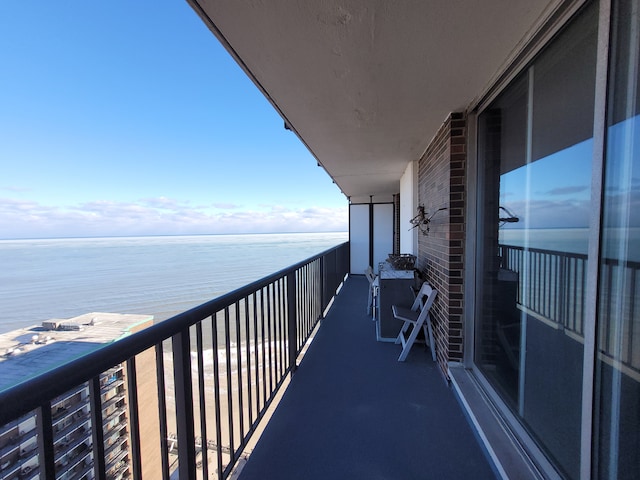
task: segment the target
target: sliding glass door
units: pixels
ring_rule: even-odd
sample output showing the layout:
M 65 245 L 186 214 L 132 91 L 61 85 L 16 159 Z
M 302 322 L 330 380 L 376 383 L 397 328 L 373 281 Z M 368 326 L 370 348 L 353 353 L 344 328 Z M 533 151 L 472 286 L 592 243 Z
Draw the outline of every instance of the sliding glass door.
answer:
M 585 296 L 590 215 L 598 16 L 598 5 L 592 4 L 582 11 L 478 117 L 478 147 L 480 191 L 479 245 L 481 254 L 477 290 L 479 310 L 476 317 L 474 362 L 511 411 L 564 476 L 579 479 L 580 455 Z

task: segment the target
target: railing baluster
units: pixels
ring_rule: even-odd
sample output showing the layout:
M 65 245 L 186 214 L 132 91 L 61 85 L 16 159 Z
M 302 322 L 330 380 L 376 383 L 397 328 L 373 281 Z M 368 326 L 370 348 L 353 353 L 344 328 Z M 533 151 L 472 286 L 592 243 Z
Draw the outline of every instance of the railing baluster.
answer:
M 305 295 L 305 298 L 307 306 L 307 312 L 308 320 L 307 327 L 305 330 L 305 338 L 313 327 L 315 321 L 313 308 L 313 304 L 312 299 L 310 295 Z M 305 292 L 310 292 L 312 286 L 311 275 L 311 271 L 312 265 L 311 263 L 305 266 Z
M 581 268 L 578 260 L 570 257 L 563 258 L 563 262 L 566 266 L 567 274 L 566 272 L 567 284 L 565 298 L 564 297 L 563 313 L 569 320 L 572 327 L 572 331 L 579 332 L 577 305 L 582 305 L 578 301 L 578 294 L 579 282 L 579 272 Z M 574 303 L 573 309 L 570 301 L 573 297 Z M 581 307 L 579 311 L 583 311 Z
M 229 446 L 231 459 L 230 464 L 232 464 L 235 459 L 235 446 L 234 439 L 235 433 L 234 429 L 233 400 L 233 388 L 231 368 L 232 368 L 231 361 L 230 328 L 230 320 L 229 309 L 227 306 L 224 310 L 225 342 L 224 347 L 225 351 L 226 365 L 227 397 L 228 428 L 229 438 Z
M 268 349 L 268 361 L 269 383 L 269 390 L 270 396 L 272 395 L 274 390 L 273 377 L 273 355 L 272 348 L 273 344 L 272 329 L 272 317 L 271 313 L 272 291 L 272 283 L 267 286 L 267 296 L 266 300 L 267 304 L 267 333 L 268 343 L 267 341 Z
M 584 289 L 586 285 L 586 267 L 585 269 L 586 260 L 579 260 L 575 258 L 571 258 L 571 263 L 573 266 L 573 290 L 570 297 L 566 298 L 574 298 L 574 305 L 571 312 L 574 329 L 577 333 L 582 334 L 582 324 L 581 320 L 584 312 Z M 567 309 L 571 308 L 567 305 Z
M 270 296 L 271 314 L 271 326 L 272 338 L 271 342 L 272 346 L 273 354 L 272 364 L 274 385 L 273 390 L 274 391 L 278 388 L 279 376 L 279 372 L 278 357 L 279 353 L 278 332 L 278 311 L 276 295 L 277 291 L 277 283 L 274 282 L 271 286 Z
M 240 438 L 240 447 L 243 448 L 244 444 L 245 433 L 244 414 L 243 389 L 242 362 L 241 349 L 242 345 L 241 340 L 240 311 L 240 303 L 237 301 L 235 310 L 236 334 L 237 364 L 238 403 Z
M 158 397 L 158 406 L 159 424 L 161 443 L 161 456 L 163 480 L 170 480 L 168 452 L 168 439 L 167 418 L 165 380 L 164 363 L 164 352 L 162 342 L 155 345 L 156 363 L 156 373 Z
M 304 310 L 303 295 L 298 295 L 297 292 L 302 292 L 301 277 L 302 273 L 301 269 L 300 269 L 293 273 L 294 277 L 295 293 L 296 291 L 295 302 L 296 316 L 297 330 L 297 334 L 295 340 L 295 348 L 296 356 L 300 349 L 300 344 L 299 340 L 300 336 L 300 332 L 304 331 Z
M 277 317 L 278 333 L 278 357 L 279 363 L 278 372 L 278 376 L 281 377 L 285 374 L 286 367 L 284 367 L 284 347 L 285 343 L 283 337 L 283 297 L 282 293 L 283 283 L 283 279 L 279 279 L 276 284 L 276 289 L 277 309 L 278 313 Z
M 266 350 L 268 345 L 266 344 L 266 340 L 267 336 L 265 330 L 265 318 L 264 311 L 265 313 L 264 300 L 264 287 L 260 291 L 260 307 L 261 333 L 262 355 L 262 363 L 263 399 L 262 408 L 266 407 L 267 401 L 267 397 L 271 394 L 267 395 L 267 383 L 266 368 L 267 354 Z
M 580 286 L 580 300 L 579 304 L 580 310 L 580 316 L 576 320 L 577 324 L 579 321 L 579 333 L 583 335 L 583 327 L 582 316 L 584 315 L 586 302 L 585 294 L 587 282 L 587 260 L 585 259 L 581 261 L 576 260 L 576 267 L 577 271 L 576 275 L 579 275 Z
M 542 296 L 543 314 L 549 318 L 551 318 L 551 314 L 549 306 L 550 302 L 551 295 L 550 288 L 550 274 L 551 276 L 550 267 L 549 256 L 546 254 L 541 254 L 542 260 L 541 264 L 542 264 L 543 273 L 541 276 L 541 280 L 543 284 L 542 291 Z
M 127 360 L 126 365 L 127 369 L 128 399 L 130 422 L 131 454 L 132 460 L 132 470 L 133 478 L 137 480 L 142 479 L 140 444 L 140 440 L 138 400 L 137 389 L 135 356 Z
M 324 284 L 322 276 L 322 263 L 320 258 L 315 263 L 315 273 L 314 275 L 316 287 L 314 297 L 317 307 L 317 319 L 320 320 L 324 317 L 324 308 L 322 304 L 323 292 L 323 286 Z
M 327 261 L 326 257 L 323 257 L 318 260 L 318 277 L 320 281 L 320 314 L 324 316 L 324 311 L 330 303 L 327 300 L 327 288 L 330 283 L 333 284 L 327 277 Z
M 532 278 L 533 252 L 525 251 L 524 253 L 525 257 L 523 261 L 523 267 L 526 272 L 526 291 L 525 289 L 526 297 L 525 306 L 530 309 L 533 309 L 533 297 Z
M 288 274 L 286 278 L 287 292 L 287 311 L 288 315 L 287 324 L 288 328 L 289 364 L 289 369 L 292 375 L 296 371 L 297 367 L 296 359 L 297 357 L 297 330 L 296 287 L 295 272 L 293 272 Z
M 606 312 L 604 316 L 601 316 L 605 330 L 604 334 L 605 338 L 605 351 L 609 352 L 612 350 L 611 339 L 611 322 L 610 320 L 613 313 L 612 303 L 613 297 L 613 268 L 610 264 L 606 270 L 607 271 L 605 285 L 606 298 L 604 312 Z
M 252 297 L 253 303 L 253 317 L 254 339 L 254 350 L 255 386 L 256 390 L 255 399 L 256 415 L 258 416 L 261 409 L 260 406 L 260 395 L 261 391 L 260 384 L 261 380 L 260 375 L 260 367 L 259 358 L 260 354 L 258 328 L 258 305 L 256 292 L 254 292 Z
M 247 378 L 247 406 L 248 412 L 249 430 L 253 432 L 253 418 L 252 379 L 251 346 L 250 323 L 249 298 L 245 296 L 244 300 L 245 322 L 245 326 L 246 338 L 245 345 L 247 365 L 246 364 Z
M 302 335 L 300 340 L 298 344 L 298 352 L 300 351 L 303 345 L 302 337 L 303 339 L 309 327 L 309 309 L 308 300 L 306 295 L 301 295 L 302 309 L 301 316 L 302 314 Z M 306 292 L 308 287 L 307 282 L 307 266 L 305 266 L 300 269 L 300 287 L 299 292 Z
M 204 378 L 205 373 L 204 370 L 203 345 L 202 323 L 199 322 L 195 324 L 196 330 L 196 350 L 198 370 L 198 383 L 200 423 L 201 462 L 203 470 L 203 478 L 208 479 L 208 444 L 207 429 L 206 414 L 207 410 L 206 405 L 206 396 Z
M 567 278 L 566 271 L 566 261 L 562 257 L 556 256 L 555 259 L 555 266 L 557 273 L 555 280 L 556 284 L 554 289 L 557 293 L 555 303 L 555 316 L 557 321 L 561 322 L 572 330 L 570 326 L 570 319 L 564 313 L 565 294 L 561 293 L 570 287 L 565 279 Z
M 316 320 L 314 305 L 313 294 L 313 263 L 311 263 L 305 267 L 305 274 L 306 292 L 308 292 L 305 296 L 307 301 L 309 320 L 307 328 L 305 331 L 305 339 L 311 330 L 312 330 Z
M 215 418 L 216 426 L 216 439 L 217 473 L 218 479 L 221 480 L 224 478 L 224 474 L 222 452 L 222 429 L 220 385 L 220 379 L 219 356 L 217 322 L 217 312 L 211 318 L 212 332 L 213 360 L 214 379 Z
M 627 352 L 627 363 L 632 366 L 634 362 L 633 352 L 634 340 L 635 307 L 636 285 L 636 275 L 634 270 L 628 272 L 630 277 L 629 286 L 629 313 L 628 318 L 629 326 Z
M 317 265 L 315 261 L 310 264 L 310 278 L 311 290 L 312 294 L 310 297 L 310 302 L 312 306 L 312 326 L 310 330 L 311 332 L 320 318 L 320 311 L 318 303 L 317 286 L 318 288 L 317 275 Z
M 534 284 L 535 300 L 535 305 L 534 307 L 536 311 L 541 312 L 541 308 L 542 280 L 542 276 L 540 273 L 542 269 L 541 264 L 542 258 L 542 254 L 536 253 L 535 255 L 534 272 L 533 271 L 535 280 Z
M 195 465 L 196 461 L 195 446 L 193 400 L 191 366 L 189 332 L 187 328 L 174 335 L 172 339 L 174 381 L 178 451 L 178 463 L 179 477 L 189 479 L 195 478 Z
M 302 349 L 303 345 L 303 340 L 309 330 L 310 320 L 309 304 L 308 299 L 306 295 L 301 295 L 301 300 L 303 308 L 303 324 L 302 335 L 299 341 L 298 348 L 298 352 Z M 299 292 L 306 292 L 308 287 L 307 282 L 307 267 L 306 265 L 301 269 L 300 280 L 300 288 Z
M 94 475 L 97 480 L 106 480 L 106 469 L 103 424 L 101 393 L 101 384 L 99 376 L 95 376 L 89 382 L 89 396 L 92 430 L 92 447 L 94 462 Z

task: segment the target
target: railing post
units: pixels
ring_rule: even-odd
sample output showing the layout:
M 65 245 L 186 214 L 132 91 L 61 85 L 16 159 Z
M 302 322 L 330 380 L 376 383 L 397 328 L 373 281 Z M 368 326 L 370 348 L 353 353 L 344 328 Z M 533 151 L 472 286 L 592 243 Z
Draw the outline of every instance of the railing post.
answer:
M 97 480 L 106 480 L 106 464 L 105 460 L 103 423 L 100 380 L 100 376 L 94 376 L 89 382 L 89 394 L 91 409 L 92 435 L 94 462 L 94 475 Z
M 161 459 L 163 480 L 170 480 L 168 454 L 168 443 L 167 418 L 165 381 L 164 358 L 163 344 L 161 342 L 155 345 L 156 361 L 156 374 L 157 384 L 158 406 L 158 412 L 159 428 L 161 440 Z
M 297 314 L 296 281 L 296 273 L 294 271 L 287 274 L 287 316 L 288 338 L 289 362 L 289 368 L 292 375 L 297 368 Z
M 132 475 L 135 480 L 140 480 L 142 476 L 140 441 L 139 412 L 137 382 L 137 374 L 135 357 L 131 357 L 126 362 L 127 387 L 129 411 L 129 429 L 131 441 L 131 455 Z
M 320 319 L 324 318 L 324 311 L 326 307 L 327 303 L 327 291 L 326 293 L 328 283 L 326 276 L 326 266 L 325 264 L 327 256 L 326 255 L 320 258 L 319 274 L 320 282 L 320 313 L 319 317 Z
M 570 304 L 569 301 L 569 297 L 571 290 L 568 280 L 569 274 L 570 259 L 567 257 L 558 257 L 559 259 L 560 272 L 556 281 L 556 289 L 557 293 L 556 300 L 559 304 L 558 309 L 558 318 L 555 320 L 560 324 L 562 324 L 564 328 L 568 328 L 575 331 L 575 325 L 573 329 L 569 326 L 570 321 L 568 308 Z
M 40 460 L 40 476 L 46 479 L 54 479 L 56 474 L 55 460 L 54 455 L 53 424 L 53 420 L 51 410 L 51 402 L 47 401 L 38 408 L 37 413 L 37 423 L 38 433 L 37 438 L 39 454 L 41 455 Z
M 189 330 L 184 329 L 172 337 L 174 375 L 176 419 L 178 446 L 178 460 L 179 478 L 192 479 L 196 478 L 196 471 L 195 466 L 196 462 L 192 384 Z

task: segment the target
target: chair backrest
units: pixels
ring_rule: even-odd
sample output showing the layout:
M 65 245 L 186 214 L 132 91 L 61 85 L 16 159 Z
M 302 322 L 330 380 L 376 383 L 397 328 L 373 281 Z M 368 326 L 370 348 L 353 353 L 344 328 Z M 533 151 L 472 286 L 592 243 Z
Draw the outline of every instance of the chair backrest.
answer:
M 417 295 L 411 308 L 411 310 L 416 311 L 420 310 L 422 313 L 427 314 L 437 295 L 437 290 L 433 289 L 426 281 L 421 287 Z
M 371 266 L 370 267 L 369 265 L 365 271 L 365 275 L 370 284 L 372 284 L 375 279 L 375 275 Z

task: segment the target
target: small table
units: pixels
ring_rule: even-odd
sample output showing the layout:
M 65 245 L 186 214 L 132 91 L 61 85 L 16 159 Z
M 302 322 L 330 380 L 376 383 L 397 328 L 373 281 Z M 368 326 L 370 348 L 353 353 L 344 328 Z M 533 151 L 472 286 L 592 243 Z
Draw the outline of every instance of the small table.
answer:
M 395 270 L 389 262 L 384 262 L 379 265 L 379 283 L 378 312 L 376 324 L 376 337 L 378 341 L 389 342 L 395 342 L 403 323 L 394 317 L 391 306 L 396 305 L 411 307 L 414 300 L 414 294 L 412 288 L 414 285 L 414 270 Z

